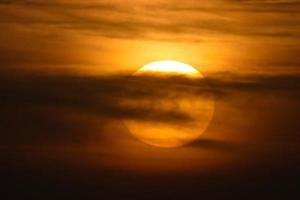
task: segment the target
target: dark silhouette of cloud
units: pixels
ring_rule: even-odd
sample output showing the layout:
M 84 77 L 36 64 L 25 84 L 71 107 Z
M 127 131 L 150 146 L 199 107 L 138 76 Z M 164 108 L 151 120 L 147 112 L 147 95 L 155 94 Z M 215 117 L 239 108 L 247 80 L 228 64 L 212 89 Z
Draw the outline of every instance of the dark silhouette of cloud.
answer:
M 236 144 L 235 144 L 227 142 L 221 140 L 207 139 L 199 139 L 201 140 L 197 140 L 190 143 L 189 146 L 193 147 L 197 147 L 198 148 L 210 150 L 225 151 L 233 151 L 239 148 L 238 147 Z
M 94 77 L 89 77 L 66 75 L 59 75 L 15 76 L 2 76 L 1 83 L 1 101 L 2 105 L 11 105 L 30 106 L 37 105 L 44 106 L 65 107 L 85 111 L 89 113 L 107 117 L 118 118 L 122 119 L 131 118 L 143 120 L 171 121 L 179 121 L 192 120 L 187 113 L 180 113 L 175 110 L 152 110 L 145 105 L 123 104 L 123 100 L 128 101 L 151 99 L 150 100 L 169 98 L 179 98 L 183 96 L 190 97 L 205 98 L 209 98 L 212 91 L 216 99 L 221 98 L 225 98 L 235 92 L 251 92 L 258 93 L 271 92 L 275 91 L 291 93 L 291 95 L 298 97 L 298 93 L 292 93 L 300 89 L 300 82 L 299 75 L 288 74 L 286 75 L 239 75 L 227 73 L 219 73 L 211 76 L 206 79 L 189 79 L 182 77 L 157 77 L 145 76 L 113 75 Z
M 134 105 L 128 105 L 122 106 L 123 100 L 148 99 L 152 100 L 156 99 L 170 98 L 182 95 L 194 95 L 191 92 L 198 90 L 198 88 L 190 88 L 189 81 L 178 77 L 173 79 L 163 79 L 147 77 L 135 77 L 122 76 L 95 77 L 55 76 L 22 77 L 17 79 L 2 79 L 3 83 L 5 87 L 1 89 L 2 96 L 1 100 L 2 104 L 10 105 L 33 106 L 31 105 L 51 106 L 64 108 L 65 107 L 85 111 L 89 113 L 106 117 L 118 118 L 122 119 L 131 118 L 143 120 L 172 121 L 179 121 L 193 120 L 185 113 L 181 113 L 174 110 L 152 110 L 146 106 Z
M 300 79 L 299 74 L 257 74 L 252 74 L 240 75 L 224 72 L 226 73 L 215 74 L 215 77 L 219 78 L 210 78 L 209 80 L 212 87 L 216 93 L 216 95 L 229 94 L 231 90 L 231 92 L 238 91 L 260 93 L 265 93 L 280 92 L 288 94 L 295 97 L 299 97 L 299 95 L 296 91 L 300 88 Z
M 21 142 L 34 140 L 38 141 L 42 140 L 55 142 L 74 142 L 84 140 L 90 133 L 94 131 L 93 118 L 99 118 L 99 124 L 109 120 L 117 120 L 130 119 L 179 124 L 185 124 L 195 120 L 189 113 L 183 112 L 178 109 L 176 104 L 166 109 L 162 106 L 152 107 L 151 102 L 159 102 L 155 100 L 173 99 L 175 103 L 177 98 L 185 97 L 200 101 L 204 98 L 212 98 L 211 93 L 217 102 L 228 102 L 237 94 L 254 94 L 260 97 L 272 93 L 293 101 L 299 100 L 300 77 L 296 74 L 278 75 L 241 75 L 229 73 L 220 73 L 212 75 L 204 81 L 195 79 L 187 79 L 183 77 L 173 77 L 167 78 L 144 76 L 137 77 L 121 74 L 94 77 L 70 75 L 12 75 L 6 72 L 1 75 L 0 83 L 1 123 L 0 127 L 4 143 L 16 141 Z M 214 146 L 214 143 L 204 142 L 204 146 Z

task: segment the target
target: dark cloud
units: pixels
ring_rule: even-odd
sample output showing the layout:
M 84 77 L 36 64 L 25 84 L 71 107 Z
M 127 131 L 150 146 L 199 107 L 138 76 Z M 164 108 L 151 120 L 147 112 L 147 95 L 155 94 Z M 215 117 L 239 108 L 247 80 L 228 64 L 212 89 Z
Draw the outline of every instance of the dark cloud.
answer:
M 131 118 L 143 120 L 172 121 L 178 121 L 193 120 L 185 113 L 176 112 L 176 104 L 172 110 L 151 110 L 148 103 L 142 106 L 131 104 L 123 104 L 124 101 L 145 100 L 149 99 L 150 102 L 157 99 L 178 98 L 185 96 L 191 98 L 196 96 L 200 100 L 203 98 L 208 98 L 213 91 L 216 98 L 224 98 L 234 92 L 259 92 L 263 93 L 268 92 L 286 92 L 298 98 L 298 93 L 290 91 L 297 91 L 300 87 L 300 82 L 299 75 L 288 74 L 286 75 L 239 75 L 228 73 L 218 73 L 211 76 L 205 80 L 201 79 L 197 79 L 193 80 L 182 77 L 160 78 L 161 77 L 117 75 L 93 77 L 53 75 L 45 75 L 14 77 L 3 77 L 1 81 L 1 99 L 2 105 L 14 105 L 31 106 L 35 105 L 76 109 L 97 115 L 121 119 Z
M 271 94 L 278 95 L 291 101 L 297 101 L 300 97 L 297 91 L 300 89 L 300 75 L 240 75 L 228 73 L 222 73 L 214 74 L 205 80 L 192 80 L 181 77 L 162 78 L 146 76 L 136 77 L 125 75 L 112 75 L 97 77 L 88 77 L 68 75 L 9 75 L 6 71 L 1 77 L 0 91 L 1 115 L 1 131 L 7 139 L 12 140 L 16 139 L 16 135 L 30 132 L 37 134 L 37 138 L 47 138 L 51 141 L 61 140 L 66 142 L 70 136 L 72 141 L 79 141 L 89 135 L 89 129 L 94 129 L 93 118 L 98 119 L 100 124 L 110 120 L 133 119 L 147 121 L 181 124 L 188 123 L 196 119 L 177 108 L 176 99 L 184 97 L 200 101 L 204 98 L 211 98 L 212 92 L 217 102 L 229 102 L 237 93 L 254 94 L 260 96 Z M 174 104 L 167 108 L 163 106 L 152 105 L 172 98 Z M 4 134 L 9 131 L 13 134 Z M 218 113 L 218 107 L 215 112 Z M 30 140 L 30 137 L 25 137 Z
M 233 151 L 237 149 L 238 149 L 238 145 L 237 147 L 235 144 L 227 142 L 225 142 L 221 140 L 205 139 L 200 139 L 202 140 L 197 140 L 190 143 L 189 146 L 194 147 L 196 147 L 202 149 L 214 150 L 225 151 Z
M 215 74 L 214 76 L 219 78 L 210 78 L 210 83 L 212 87 L 215 90 L 216 94 L 230 94 L 230 92 L 236 91 L 260 93 L 269 93 L 276 92 L 289 94 L 295 97 L 300 97 L 296 91 L 300 88 L 300 79 L 299 74 L 264 74 L 250 74 L 238 75 L 226 72 L 224 73 Z
M 28 78 L 12 79 L 4 80 L 1 90 L 2 95 L 1 102 L 6 105 L 13 105 L 15 104 L 25 106 L 39 105 L 44 106 L 64 107 L 81 110 L 93 114 L 102 116 L 122 119 L 131 118 L 143 120 L 173 121 L 192 120 L 187 114 L 178 112 L 175 110 L 152 110 L 147 107 L 141 107 L 138 105 L 130 107 L 130 105 L 122 106 L 123 100 L 146 99 L 163 99 L 165 95 L 169 98 L 180 96 L 180 94 L 175 94 L 182 91 L 186 95 L 193 95 L 193 90 L 185 91 L 190 88 L 188 80 L 175 79 L 176 83 L 168 79 L 163 80 L 147 77 L 141 78 L 137 78 L 126 76 L 116 76 L 89 78 L 84 77 L 60 76 L 56 77 L 46 76 Z

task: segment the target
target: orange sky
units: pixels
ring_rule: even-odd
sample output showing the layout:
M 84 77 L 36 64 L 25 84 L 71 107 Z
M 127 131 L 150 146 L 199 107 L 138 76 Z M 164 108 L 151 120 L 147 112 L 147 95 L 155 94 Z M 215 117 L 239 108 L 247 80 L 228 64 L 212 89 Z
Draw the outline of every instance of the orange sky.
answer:
M 102 194 L 117 195 L 132 193 L 141 199 L 150 195 L 150 199 L 188 199 L 192 197 L 211 199 L 212 194 L 226 199 L 233 194 L 253 195 L 260 200 L 260 192 L 265 192 L 265 199 L 269 199 L 269 191 L 277 198 L 277 192 L 291 195 L 300 174 L 300 129 L 299 125 L 300 101 L 299 89 L 300 85 L 300 2 L 295 0 L 96 0 L 1 0 L 0 5 L 0 175 L 6 187 L 13 190 L 9 195 L 25 194 L 30 197 L 33 193 L 43 200 L 58 194 L 69 194 L 65 199 L 73 199 L 72 195 L 86 199 L 86 194 L 105 200 Z M 184 124 L 189 116 L 176 109 L 167 112 L 158 105 L 156 110 L 150 110 L 141 103 L 145 98 L 150 106 L 167 96 L 177 103 L 179 94 L 185 97 L 206 98 L 206 85 L 214 97 L 214 114 L 211 122 L 201 137 L 190 144 L 179 148 L 162 149 L 142 143 L 131 134 L 124 124 L 124 120 L 140 120 L 144 122 Z M 193 66 L 204 75 L 206 81 L 188 80 L 179 77 L 162 78 L 148 77 L 132 77 L 133 73 L 147 63 L 158 60 L 176 60 Z M 137 101 L 134 107 L 124 106 L 124 102 Z
M 71 1 L 58 0 L 47 2 L 35 0 L 25 1 L 5 1 L 0 4 L 1 17 L 0 26 L 3 31 L 0 34 L 0 47 L 2 64 L 7 67 L 17 67 L 24 68 L 24 66 L 42 71 L 46 68 L 55 71 L 67 70 L 87 74 L 100 74 L 104 72 L 134 71 L 145 64 L 155 60 L 178 60 L 192 65 L 203 71 L 230 71 L 235 70 L 244 71 L 259 71 L 294 70 L 300 64 L 298 59 L 300 30 L 298 25 L 299 17 L 297 10 L 300 4 L 290 1 L 246 1 L 242 2 L 227 0 L 201 1 L 188 0 L 183 4 L 177 0 L 164 0 L 148 1 L 136 0 L 127 2 L 115 0 L 109 1 Z

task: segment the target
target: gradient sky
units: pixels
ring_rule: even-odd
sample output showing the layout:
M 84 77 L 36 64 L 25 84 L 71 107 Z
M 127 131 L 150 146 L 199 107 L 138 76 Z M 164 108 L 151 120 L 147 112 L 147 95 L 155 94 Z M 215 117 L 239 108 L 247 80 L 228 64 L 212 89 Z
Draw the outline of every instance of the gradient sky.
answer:
M 2 187 L 11 198 L 52 199 L 75 199 L 90 198 L 123 199 L 127 197 L 133 199 L 213 199 L 218 197 L 239 199 L 250 197 L 257 198 L 286 197 L 297 194 L 300 171 L 300 92 L 300 0 L 184 0 L 84 0 L 0 0 L 0 176 L 3 183 Z M 215 98 L 215 112 L 210 126 L 197 141 L 179 148 L 165 149 L 150 146 L 139 141 L 132 136 L 123 123 L 124 118 L 181 124 L 190 119 L 186 113 L 169 112 L 159 109 L 149 115 L 149 109 L 140 107 L 128 108 L 122 102 L 143 97 L 152 101 L 164 94 L 177 94 L 198 96 L 205 99 L 203 92 L 208 84 Z M 176 60 L 192 65 L 204 75 L 206 82 L 181 79 L 177 77 L 163 79 L 147 77 L 137 78 L 130 75 L 144 65 L 155 60 Z
M 17 1 L 13 0 L 5 0 L 0 2 L 1 19 L 0 24 L 2 30 L 0 37 L 1 60 L 3 64 L 12 67 L 20 67 L 29 66 L 38 70 L 52 69 L 57 70 L 68 69 L 72 71 L 78 70 L 84 73 L 101 73 L 106 70 L 110 72 L 134 70 L 151 61 L 169 58 L 191 64 L 202 71 L 219 70 L 225 71 L 229 70 L 246 69 L 265 71 L 272 71 L 283 68 L 293 69 L 299 65 L 298 53 L 300 32 L 299 21 L 299 13 L 300 5 L 299 1 L 289 0 L 267 0 L 259 1 L 249 0 L 245 1 L 229 0 L 198 1 L 190 0 L 183 2 L 176 0 L 157 0 L 153 1 L 135 0 L 130 1 L 106 0 L 69 1 L 61 0 L 48 1 L 36 0 Z

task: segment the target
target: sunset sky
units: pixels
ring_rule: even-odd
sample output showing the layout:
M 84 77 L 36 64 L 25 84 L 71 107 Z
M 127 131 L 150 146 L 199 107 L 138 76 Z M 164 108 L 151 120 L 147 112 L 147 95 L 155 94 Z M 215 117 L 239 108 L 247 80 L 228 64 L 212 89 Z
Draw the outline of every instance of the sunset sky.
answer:
M 5 194 L 13 198 L 50 199 L 83 199 L 87 198 L 120 199 L 177 199 L 256 198 L 287 197 L 299 193 L 300 158 L 300 0 L 150 0 L 0 0 L 0 176 Z M 200 137 L 182 146 L 174 148 L 163 148 L 150 145 L 136 138 L 128 121 L 136 121 L 142 126 L 135 126 L 134 130 L 141 133 L 149 126 L 159 129 L 161 124 L 169 124 L 183 131 L 200 128 L 194 122 L 204 120 L 208 123 Z M 175 76 L 165 77 L 132 75 L 147 64 L 159 60 L 178 61 L 194 67 L 201 75 L 201 80 Z

